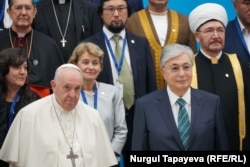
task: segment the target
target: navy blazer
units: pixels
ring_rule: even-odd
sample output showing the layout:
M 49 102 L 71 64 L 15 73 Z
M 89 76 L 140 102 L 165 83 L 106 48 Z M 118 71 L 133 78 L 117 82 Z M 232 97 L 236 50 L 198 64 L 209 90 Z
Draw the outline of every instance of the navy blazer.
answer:
M 162 89 L 149 94 L 137 99 L 135 107 L 134 128 L 132 140 L 132 150 L 152 150 L 176 151 L 185 150 L 179 135 L 179 132 L 175 122 L 168 94 L 166 89 Z M 191 88 L 191 127 L 190 142 L 187 150 L 228 150 L 228 145 L 227 138 L 222 113 L 220 109 L 220 101 L 218 96 L 204 91 Z
M 244 39 L 243 35 L 239 33 L 237 26 L 238 26 L 238 22 L 237 18 L 229 22 L 226 28 L 225 43 L 224 51 L 228 53 L 236 53 L 240 60 L 244 60 L 243 61 L 248 63 L 249 69 L 250 67 L 250 55 L 248 50 L 242 39 Z
M 142 37 L 140 37 L 128 32 L 126 32 L 127 41 L 130 58 L 131 62 L 131 66 L 133 75 L 135 92 L 135 98 L 141 97 L 142 96 L 157 89 L 156 86 L 156 82 L 154 70 L 154 66 L 152 57 L 151 53 L 149 49 L 149 45 L 146 39 Z M 108 52 L 102 30 L 100 32 L 85 40 L 82 42 L 90 42 L 94 43 L 100 47 L 104 52 L 103 68 L 102 72 L 98 76 L 97 80 L 105 83 L 114 84 L 113 81 L 112 71 L 111 67 L 111 63 L 109 57 Z

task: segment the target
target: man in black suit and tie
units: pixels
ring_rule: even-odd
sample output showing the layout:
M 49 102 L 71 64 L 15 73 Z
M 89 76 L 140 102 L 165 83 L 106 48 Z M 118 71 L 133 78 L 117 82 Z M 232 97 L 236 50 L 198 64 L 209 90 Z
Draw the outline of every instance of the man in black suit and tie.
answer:
M 160 64 L 163 77 L 167 85 L 164 89 L 153 92 L 138 99 L 135 106 L 134 128 L 132 140 L 132 150 L 137 150 L 144 151 L 151 150 L 158 151 L 162 150 L 166 151 L 199 150 L 199 151 L 224 150 L 228 149 L 227 135 L 226 135 L 223 117 L 220 108 L 220 100 L 218 96 L 201 90 L 191 88 L 190 86 L 192 78 L 193 54 L 192 49 L 184 45 L 176 44 L 171 44 L 164 47 L 161 57 Z
M 103 0 L 100 5 L 98 9 L 99 16 L 100 16 L 104 25 L 102 31 L 83 41 L 86 42 L 91 42 L 97 44 L 104 52 L 103 69 L 99 76 L 97 80 L 117 86 L 123 93 L 123 98 L 126 110 L 126 119 L 128 130 L 127 142 L 124 147 L 124 150 L 131 150 L 131 140 L 132 136 L 134 111 L 134 103 L 137 98 L 146 94 L 152 91 L 156 90 L 154 67 L 152 57 L 149 49 L 149 45 L 146 39 L 135 35 L 130 33 L 125 30 L 124 26 L 131 11 L 129 6 L 127 0 Z

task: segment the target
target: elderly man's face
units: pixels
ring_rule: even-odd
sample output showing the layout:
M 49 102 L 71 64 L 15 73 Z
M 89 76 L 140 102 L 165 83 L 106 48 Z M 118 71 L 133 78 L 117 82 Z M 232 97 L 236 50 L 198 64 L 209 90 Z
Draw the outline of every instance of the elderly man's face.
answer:
M 12 20 L 13 20 L 13 24 L 14 28 L 18 29 L 23 28 L 21 29 L 31 28 L 31 23 L 32 25 L 33 19 L 34 19 L 37 12 L 37 11 L 34 5 L 33 6 L 32 0 L 12 0 L 12 4 L 7 11 Z
M 189 87 L 191 83 L 192 77 L 192 61 L 188 55 L 186 54 L 182 54 L 178 56 L 168 60 L 169 61 L 165 62 L 164 67 L 162 67 L 162 72 L 164 79 L 171 90 L 178 95 L 181 96 L 186 92 Z
M 51 85 L 57 101 L 60 105 L 61 107 L 67 111 L 72 111 L 70 110 L 74 109 L 78 102 L 80 94 L 80 92 L 83 82 L 81 73 L 75 69 L 64 68 L 66 69 L 61 69 L 62 74 L 60 74 L 56 80 L 51 81 Z
M 225 37 L 225 28 L 221 22 L 217 21 L 209 21 L 200 27 L 196 33 L 195 31 L 195 36 L 197 41 L 200 42 L 201 48 L 203 51 L 210 55 L 211 54 L 216 54 L 220 52 L 224 47 Z

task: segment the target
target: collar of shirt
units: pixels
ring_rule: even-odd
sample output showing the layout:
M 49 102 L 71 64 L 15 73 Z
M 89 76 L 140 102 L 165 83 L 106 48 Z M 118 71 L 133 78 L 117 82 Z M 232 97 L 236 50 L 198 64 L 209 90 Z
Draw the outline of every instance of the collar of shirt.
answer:
M 201 49 L 200 48 L 201 53 L 206 57 L 209 59 L 212 59 L 210 58 L 212 57 L 207 54 Z M 220 53 L 215 57 L 219 60 L 222 55 L 222 51 L 220 51 Z
M 237 19 L 237 20 L 239 24 L 241 31 L 244 36 L 246 36 L 250 33 L 249 32 L 242 23 L 239 18 L 238 16 Z
M 169 87 L 167 85 L 167 90 L 170 102 L 173 115 L 177 128 L 178 126 L 178 116 L 179 106 L 176 102 L 180 97 L 175 94 L 175 93 L 171 91 Z M 186 102 L 185 107 L 188 113 L 189 119 L 191 122 L 191 91 L 190 86 L 187 91 L 182 97 L 185 101 Z
M 175 105 L 177 100 L 180 98 L 178 95 L 177 95 L 172 91 L 171 90 L 169 87 L 170 86 L 167 86 L 167 90 L 170 101 L 171 106 Z M 190 106 L 191 104 L 191 93 L 190 86 L 187 91 L 181 98 L 183 98 L 185 100 L 186 104 Z
M 113 37 L 114 33 L 110 32 L 104 25 L 103 27 L 103 31 L 106 35 L 109 40 Z M 123 39 L 124 39 L 126 34 L 125 29 L 123 29 L 119 34 L 122 38 Z

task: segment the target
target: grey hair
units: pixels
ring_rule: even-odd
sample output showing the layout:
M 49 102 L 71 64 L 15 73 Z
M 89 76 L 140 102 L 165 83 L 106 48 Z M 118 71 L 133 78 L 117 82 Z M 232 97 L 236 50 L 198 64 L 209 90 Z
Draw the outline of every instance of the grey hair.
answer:
M 191 48 L 185 45 L 174 43 L 175 44 L 170 44 L 165 46 L 162 51 L 161 55 L 160 64 L 162 68 L 166 62 L 171 59 L 185 53 L 186 54 L 190 57 L 191 61 L 193 62 L 194 53 L 193 52 Z

